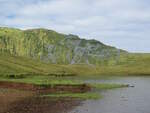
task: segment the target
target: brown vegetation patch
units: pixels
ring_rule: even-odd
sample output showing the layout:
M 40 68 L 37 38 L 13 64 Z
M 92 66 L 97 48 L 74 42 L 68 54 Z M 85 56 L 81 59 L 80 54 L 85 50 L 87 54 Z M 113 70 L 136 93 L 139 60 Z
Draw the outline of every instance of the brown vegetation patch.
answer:
M 80 93 L 89 91 L 91 89 L 90 86 L 86 85 L 87 84 L 72 85 L 51 85 L 53 86 L 49 85 L 51 86 L 47 85 L 49 86 L 40 85 L 36 85 L 24 83 L 20 83 L 12 82 L 1 81 L 0 84 L 0 88 L 5 88 L 14 89 L 23 90 L 34 91 L 38 93 L 45 93 L 43 94 L 47 93 L 51 93 L 64 92 Z

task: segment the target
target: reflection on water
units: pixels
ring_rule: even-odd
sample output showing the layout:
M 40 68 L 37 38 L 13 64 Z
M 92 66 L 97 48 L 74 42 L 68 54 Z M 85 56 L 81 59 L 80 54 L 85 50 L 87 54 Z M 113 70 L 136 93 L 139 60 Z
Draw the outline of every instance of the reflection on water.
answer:
M 119 78 L 115 78 L 106 80 L 90 80 L 86 82 L 96 82 L 101 83 L 99 82 L 114 83 L 121 83 L 133 85 L 136 87 L 132 88 L 122 88 L 113 90 L 109 90 L 101 92 L 100 92 L 103 96 L 103 98 L 99 100 L 90 100 L 84 101 L 82 105 L 76 108 L 72 111 L 69 113 L 150 113 L 150 77 L 124 77 Z

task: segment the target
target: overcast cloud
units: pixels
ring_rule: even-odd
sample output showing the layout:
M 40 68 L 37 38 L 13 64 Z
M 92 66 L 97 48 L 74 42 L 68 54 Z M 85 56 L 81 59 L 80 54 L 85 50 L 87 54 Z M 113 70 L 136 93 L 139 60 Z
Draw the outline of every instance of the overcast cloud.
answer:
M 150 6 L 150 0 L 0 0 L 0 26 L 15 27 L 23 29 L 33 28 L 37 28 L 41 27 L 55 30 L 62 33 L 79 35 L 80 37 L 90 39 L 95 39 L 110 45 L 127 50 L 131 52 L 150 52 L 150 9 L 149 4 Z

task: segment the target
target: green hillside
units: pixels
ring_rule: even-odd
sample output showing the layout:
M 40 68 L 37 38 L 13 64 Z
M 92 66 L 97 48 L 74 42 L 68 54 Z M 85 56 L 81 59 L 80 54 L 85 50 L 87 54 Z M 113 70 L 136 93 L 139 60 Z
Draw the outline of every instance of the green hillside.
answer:
M 118 49 L 114 47 L 108 46 L 98 41 L 94 40 L 89 40 L 81 39 L 77 36 L 73 35 L 69 35 L 61 34 L 51 30 L 43 29 L 37 29 L 25 30 L 25 31 L 17 29 L 9 28 L 0 28 L 0 52 L 3 53 L 8 53 L 15 56 L 22 56 L 40 60 L 46 62 L 56 64 L 88 64 L 101 65 L 113 63 L 116 63 L 116 58 L 117 60 L 120 55 L 121 54 L 125 52 L 125 51 Z
M 80 39 L 78 36 L 61 34 L 51 30 L 43 29 L 22 30 L 10 28 L 0 28 L 0 75 L 6 76 L 13 75 L 150 75 L 150 54 L 140 54 L 129 53 L 125 51 L 109 46 L 105 45 L 98 41 L 94 40 L 90 40 Z

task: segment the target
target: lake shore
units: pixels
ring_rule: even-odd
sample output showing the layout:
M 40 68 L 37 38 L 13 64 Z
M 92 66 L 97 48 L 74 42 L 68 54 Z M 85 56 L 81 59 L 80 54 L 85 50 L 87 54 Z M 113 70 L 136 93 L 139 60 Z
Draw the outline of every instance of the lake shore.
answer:
M 92 84 L 94 83 L 89 84 L 82 82 L 76 81 L 76 82 L 71 79 L 70 80 L 66 78 L 63 77 L 59 78 L 49 77 L 43 76 L 45 77 L 33 77 L 16 79 L 10 78 L 1 78 L 0 81 L 0 101 L 1 99 L 0 103 L 0 113 L 43 113 L 41 112 L 48 113 L 65 113 L 71 110 L 75 107 L 80 105 L 83 100 L 93 99 L 97 99 L 101 98 L 101 95 L 91 91 L 93 89 L 102 90 L 118 88 L 124 87 L 128 87 L 127 85 L 115 84 Z

